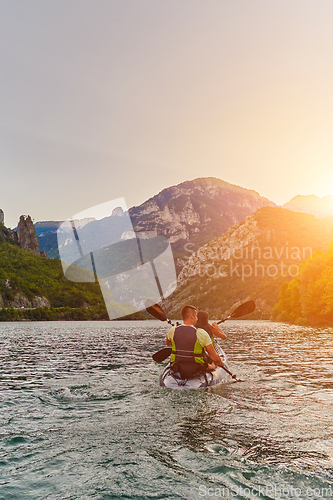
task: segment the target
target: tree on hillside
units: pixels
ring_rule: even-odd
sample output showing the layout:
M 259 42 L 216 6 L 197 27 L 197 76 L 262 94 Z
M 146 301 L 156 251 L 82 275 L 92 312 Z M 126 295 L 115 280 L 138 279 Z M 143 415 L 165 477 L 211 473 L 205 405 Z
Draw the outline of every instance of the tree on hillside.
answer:
M 287 321 L 298 324 L 329 324 L 333 323 L 333 242 L 326 252 L 317 251 L 312 257 L 307 259 L 301 267 L 299 275 L 281 287 L 280 299 L 272 314 L 273 318 L 280 321 Z

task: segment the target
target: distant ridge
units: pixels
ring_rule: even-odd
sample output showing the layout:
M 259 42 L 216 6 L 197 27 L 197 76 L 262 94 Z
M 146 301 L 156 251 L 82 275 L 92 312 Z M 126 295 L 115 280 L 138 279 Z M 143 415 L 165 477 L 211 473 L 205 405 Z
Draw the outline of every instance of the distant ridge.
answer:
M 290 201 L 283 205 L 283 209 L 284 208 L 298 212 L 301 212 L 313 215 L 319 218 L 323 218 L 329 216 L 333 216 L 333 195 L 328 195 L 321 198 L 317 196 L 312 194 L 313 195 L 298 195 L 291 199 Z
M 46 252 L 49 258 L 59 258 L 59 254 L 57 241 L 57 237 L 56 233 L 59 226 L 61 225 L 62 221 L 42 221 L 34 224 L 35 229 L 39 244 L 40 250 Z

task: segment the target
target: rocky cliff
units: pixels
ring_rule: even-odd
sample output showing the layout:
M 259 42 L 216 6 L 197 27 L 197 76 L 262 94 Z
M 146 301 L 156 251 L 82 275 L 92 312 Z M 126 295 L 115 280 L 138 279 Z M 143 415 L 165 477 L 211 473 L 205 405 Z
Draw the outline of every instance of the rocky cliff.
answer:
M 233 185 L 216 178 L 201 178 L 186 182 L 165 189 L 139 206 L 130 208 L 129 213 L 136 232 L 140 232 L 165 235 L 170 240 L 176 259 L 177 271 L 181 269 L 186 262 L 186 258 L 199 247 L 228 230 L 231 226 L 242 221 L 261 207 L 270 206 L 275 206 L 275 204 L 254 191 Z
M 1 238 L 3 238 L 6 240 L 17 243 L 18 240 L 16 232 L 11 229 L 4 226 L 4 213 L 0 208 L 0 232 Z
M 193 236 L 215 224 L 224 230 L 234 224 L 243 220 L 249 215 L 264 206 L 275 206 L 275 204 L 254 191 L 233 185 L 216 178 L 200 178 L 167 188 L 141 205 L 130 209 L 129 213 L 137 231 L 153 231 L 162 230 L 172 243 L 182 239 L 188 240 Z
M 39 245 L 34 226 L 30 216 L 21 215 L 19 221 L 17 228 L 17 233 L 18 241 L 21 247 L 25 249 L 30 251 L 36 255 L 40 255 Z
M 35 308 L 49 308 L 51 307 L 49 302 L 46 297 L 35 296 L 30 300 L 24 295 L 21 293 L 17 293 L 14 298 L 13 300 L 8 302 L 7 307 L 16 308 L 16 309 Z
M 21 217 L 18 229 L 22 246 L 27 248 L 22 248 L 18 240 L 17 233 L 0 224 L 0 321 L 32 320 L 71 319 L 105 319 L 107 313 L 103 302 L 103 298 L 98 285 L 94 283 L 75 283 L 68 280 L 64 277 L 60 261 L 56 259 L 46 259 L 41 257 L 37 250 L 31 218 Z M 73 308 L 73 312 L 68 310 Z

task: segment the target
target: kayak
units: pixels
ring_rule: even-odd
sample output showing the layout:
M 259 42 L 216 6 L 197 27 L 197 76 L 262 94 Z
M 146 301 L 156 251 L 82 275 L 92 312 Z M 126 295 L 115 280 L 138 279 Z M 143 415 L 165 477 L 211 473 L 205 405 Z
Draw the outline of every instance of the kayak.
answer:
M 189 389 L 202 389 L 215 386 L 221 383 L 227 375 L 227 372 L 223 368 L 219 367 L 212 371 L 207 372 L 203 374 L 199 374 L 192 378 L 188 379 L 182 379 L 180 373 L 173 370 L 170 364 L 163 370 L 160 376 L 159 383 L 161 387 L 180 390 Z M 222 349 L 216 349 L 221 358 L 224 363 L 226 362 L 226 356 Z
M 215 386 L 223 381 L 227 374 L 221 367 L 217 367 L 214 371 L 203 374 L 198 375 L 193 378 L 189 379 L 182 379 L 179 372 L 174 372 L 169 364 L 165 369 L 160 376 L 159 382 L 161 387 L 181 390 L 186 389 L 203 389 L 209 387 Z

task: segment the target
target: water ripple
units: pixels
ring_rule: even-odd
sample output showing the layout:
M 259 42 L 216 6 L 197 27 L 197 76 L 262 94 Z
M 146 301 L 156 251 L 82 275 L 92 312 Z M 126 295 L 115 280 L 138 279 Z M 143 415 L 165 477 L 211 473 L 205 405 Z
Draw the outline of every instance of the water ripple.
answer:
M 261 498 L 296 498 L 293 489 L 298 488 L 298 498 L 308 499 L 312 491 L 319 488 L 317 498 L 324 498 L 333 486 L 333 433 L 332 429 L 333 389 L 333 330 L 329 328 L 317 329 L 262 322 L 237 321 L 224 324 L 228 338 L 223 344 L 233 372 L 246 382 L 237 383 L 230 379 L 208 392 L 192 391 L 179 392 L 161 389 L 157 383 L 162 366 L 152 362 L 151 354 L 163 347 L 167 327 L 156 321 L 144 322 L 16 323 L 0 325 L 0 440 L 0 499 L 37 499 L 186 499 L 193 500 L 205 497 L 204 492 L 227 493 L 234 498 L 250 498 L 250 494 L 262 493 Z

